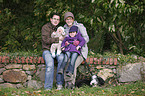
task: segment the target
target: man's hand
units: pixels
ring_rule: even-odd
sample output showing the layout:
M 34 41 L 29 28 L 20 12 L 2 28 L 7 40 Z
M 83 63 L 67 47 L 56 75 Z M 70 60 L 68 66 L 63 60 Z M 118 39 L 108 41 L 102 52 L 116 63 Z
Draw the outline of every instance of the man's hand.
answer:
M 54 31 L 51 35 L 52 38 L 56 38 L 56 32 Z

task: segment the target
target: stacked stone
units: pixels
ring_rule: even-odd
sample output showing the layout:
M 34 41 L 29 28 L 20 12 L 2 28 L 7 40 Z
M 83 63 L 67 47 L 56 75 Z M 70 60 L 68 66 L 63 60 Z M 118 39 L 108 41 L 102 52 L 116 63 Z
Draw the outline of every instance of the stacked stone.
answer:
M 38 89 L 43 87 L 44 86 L 45 74 L 45 65 L 44 61 L 42 57 L 21 57 L 11 58 L 7 56 L 0 56 L 0 87 L 9 87 L 18 88 L 25 87 Z M 145 76 L 145 62 L 141 62 L 132 64 L 127 64 L 124 66 L 119 66 L 122 65 L 117 62 L 117 58 L 97 58 L 87 58 L 87 62 L 90 66 L 90 68 L 94 75 L 95 74 L 96 74 L 104 79 L 105 81 L 109 79 L 108 78 L 112 78 L 114 77 L 120 82 L 127 82 L 140 80 L 144 80 Z M 57 62 L 55 62 L 56 67 L 55 65 L 54 83 L 56 82 L 55 79 L 56 76 Z M 83 62 L 80 67 L 79 65 L 78 71 L 81 72 L 81 70 L 84 71 L 84 68 L 80 68 L 85 65 L 84 64 Z M 77 79 L 82 79 L 81 76 L 77 75 L 78 76 Z M 111 83 L 111 79 L 110 80 L 108 83 L 112 84 Z M 116 75 L 117 76 L 119 77 L 116 78 Z

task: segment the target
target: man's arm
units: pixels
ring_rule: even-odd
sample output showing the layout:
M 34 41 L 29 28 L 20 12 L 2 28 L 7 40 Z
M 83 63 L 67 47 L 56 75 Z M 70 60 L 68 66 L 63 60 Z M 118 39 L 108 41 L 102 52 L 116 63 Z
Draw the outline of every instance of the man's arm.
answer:
M 56 43 L 58 43 L 59 39 L 60 38 L 51 38 L 51 33 L 52 33 L 50 28 L 44 25 L 44 27 L 43 25 L 41 32 L 42 30 L 42 40 L 47 44 L 51 44 L 55 42 Z

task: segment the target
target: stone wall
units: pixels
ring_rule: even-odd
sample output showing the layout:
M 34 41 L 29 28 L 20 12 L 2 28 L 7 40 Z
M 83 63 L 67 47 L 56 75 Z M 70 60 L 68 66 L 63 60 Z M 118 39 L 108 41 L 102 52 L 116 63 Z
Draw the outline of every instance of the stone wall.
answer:
M 19 88 L 23 87 L 34 88 L 38 89 L 43 87 L 44 86 L 45 70 L 45 66 L 44 61 L 42 57 L 15 57 L 11 58 L 7 56 L 0 56 L 0 87 L 10 87 Z M 106 80 L 111 77 L 116 77 L 118 73 L 117 72 L 118 65 L 117 58 L 109 58 L 105 59 L 101 58 L 97 59 L 98 58 L 87 58 L 87 63 L 89 64 L 90 68 L 94 75 L 95 74 L 96 74 L 101 77 L 105 80 Z M 77 79 L 82 79 L 82 78 L 79 74 L 83 74 L 84 76 L 86 75 L 86 71 L 84 69 L 84 63 L 82 63 L 80 67 L 79 65 L 78 72 L 79 70 L 78 76 L 77 74 Z M 57 62 L 55 62 L 55 74 L 56 72 L 56 70 Z M 54 76 L 54 82 L 55 84 L 55 80 L 56 74 Z M 143 71 L 145 69 L 144 67 Z M 121 72 L 120 70 L 119 72 Z

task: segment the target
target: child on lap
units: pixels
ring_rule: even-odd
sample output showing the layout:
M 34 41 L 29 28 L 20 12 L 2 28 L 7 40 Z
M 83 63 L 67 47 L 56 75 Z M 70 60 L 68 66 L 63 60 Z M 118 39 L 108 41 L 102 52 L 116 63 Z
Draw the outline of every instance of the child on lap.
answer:
M 70 77 L 70 75 L 71 77 L 74 71 L 75 63 L 75 62 L 79 54 L 80 56 L 81 52 L 80 52 L 82 47 L 85 43 L 85 39 L 80 35 L 82 34 L 78 31 L 78 27 L 76 26 L 72 26 L 69 31 L 69 36 L 66 36 L 61 45 L 62 50 L 65 54 L 64 53 L 65 57 L 62 64 L 61 64 L 60 68 L 58 72 L 59 74 L 63 74 L 64 70 L 65 67 L 70 57 L 70 60 L 69 65 L 66 71 L 67 74 L 66 75 Z

